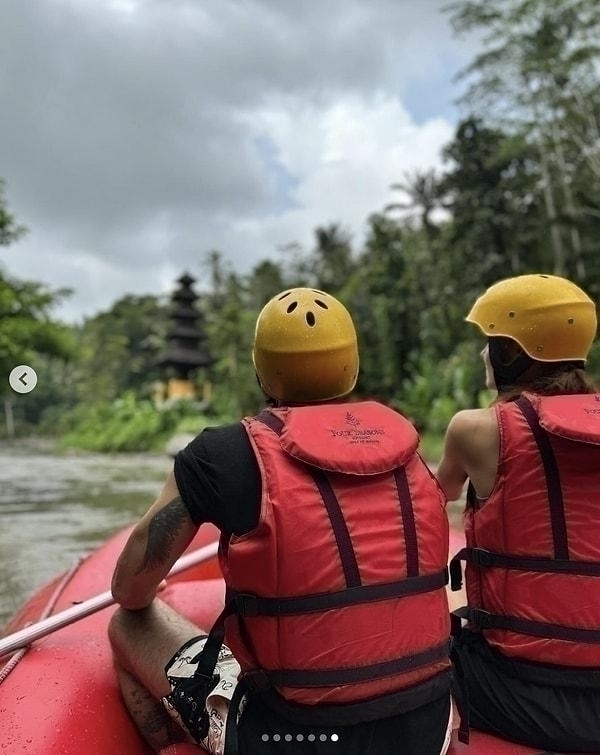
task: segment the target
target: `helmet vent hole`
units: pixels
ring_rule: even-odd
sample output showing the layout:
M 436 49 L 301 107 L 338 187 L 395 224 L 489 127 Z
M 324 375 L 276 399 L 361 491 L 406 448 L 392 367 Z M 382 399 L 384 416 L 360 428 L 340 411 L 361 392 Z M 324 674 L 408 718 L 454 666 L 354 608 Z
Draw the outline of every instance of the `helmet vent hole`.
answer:
M 297 307 L 298 306 L 298 302 L 297 301 L 293 301 L 288 305 L 287 310 L 286 310 L 288 314 L 292 313 Z
M 315 299 L 314 302 L 316 305 L 324 309 L 328 309 L 328 307 L 326 303 L 318 299 Z
M 311 327 L 314 327 L 316 323 L 316 319 L 315 316 L 312 311 L 308 311 L 306 314 L 306 320 L 307 324 Z
M 572 325 L 574 323 L 574 319 L 573 317 L 569 317 L 567 321 L 568 323 L 568 324 Z
M 278 299 L 280 301 L 284 299 L 289 296 L 292 292 L 290 291 L 286 291 L 288 292 L 284 292 Z
M 513 311 L 508 312 L 509 318 L 514 318 L 515 316 L 515 312 Z
M 495 327 L 495 323 L 489 323 L 489 329 L 493 330 Z

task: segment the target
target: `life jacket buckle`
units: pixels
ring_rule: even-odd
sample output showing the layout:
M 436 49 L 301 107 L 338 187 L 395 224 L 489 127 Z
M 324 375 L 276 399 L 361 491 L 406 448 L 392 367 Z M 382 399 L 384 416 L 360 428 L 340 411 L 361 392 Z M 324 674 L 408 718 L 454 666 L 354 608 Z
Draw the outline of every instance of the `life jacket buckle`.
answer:
M 458 556 L 451 559 L 449 566 L 450 586 L 452 591 L 457 591 L 461 589 L 463 580 L 461 560 Z

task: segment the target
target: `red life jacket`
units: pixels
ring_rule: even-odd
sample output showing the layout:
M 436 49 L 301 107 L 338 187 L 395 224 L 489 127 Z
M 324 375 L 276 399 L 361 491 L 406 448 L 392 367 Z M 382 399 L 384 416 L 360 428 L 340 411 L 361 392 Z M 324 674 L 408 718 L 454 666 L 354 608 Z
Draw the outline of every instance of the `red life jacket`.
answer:
M 397 413 L 374 401 L 277 409 L 243 421 L 261 469 L 262 497 L 259 525 L 251 532 L 222 542 L 221 565 L 230 597 L 235 599 L 236 613 L 225 621 L 225 639 L 242 667 L 242 678 L 256 689 L 274 688 L 287 702 L 325 706 L 371 701 L 399 692 L 410 693 L 412 708 L 427 702 L 426 681 L 437 698 L 442 677 L 447 690 L 449 617 L 445 586 L 447 579 L 448 524 L 444 508 L 445 499 L 431 473 L 416 452 L 419 437 L 411 424 Z M 371 706 L 370 712 L 353 710 L 352 723 L 401 711 Z
M 525 393 L 516 401 L 496 404 L 496 414 L 501 437 L 497 479 L 493 491 L 483 503 L 470 495 L 466 518 L 466 547 L 451 563 L 452 589 L 460 587 L 460 559 L 467 560 L 466 579 L 468 607 L 455 613 L 483 631 L 487 641 L 506 656 L 544 663 L 575 667 L 600 667 L 600 394 L 543 397 Z

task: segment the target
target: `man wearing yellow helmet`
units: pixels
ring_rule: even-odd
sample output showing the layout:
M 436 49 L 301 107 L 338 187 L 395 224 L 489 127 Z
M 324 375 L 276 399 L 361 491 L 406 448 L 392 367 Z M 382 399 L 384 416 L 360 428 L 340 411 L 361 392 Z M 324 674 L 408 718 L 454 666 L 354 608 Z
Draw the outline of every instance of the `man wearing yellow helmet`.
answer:
M 465 520 L 466 546 L 451 561 L 452 589 L 461 589 L 463 560 L 466 564 L 467 605 L 453 613 L 454 690 L 462 713 L 461 737 L 468 738 L 468 724 L 509 740 L 553 751 L 600 752 L 600 516 L 600 396 L 583 369 L 597 329 L 596 308 L 592 300 L 573 282 L 553 275 L 525 275 L 496 282 L 476 301 L 466 319 L 478 326 L 488 339 L 483 352 L 487 388 L 497 389 L 497 399 L 490 408 L 461 411 L 453 417 L 447 430 L 443 455 L 436 474 L 450 501 L 458 498 L 468 480 Z
M 297 287 L 280 293 L 267 303 L 257 319 L 252 359 L 269 408 L 236 424 L 204 431 L 175 458 L 174 470 L 158 500 L 136 526 L 118 562 L 112 591 L 121 608 L 111 620 L 110 635 L 125 702 L 150 746 L 158 751 L 184 735 L 156 712 L 155 698 L 163 698 L 194 738 L 212 752 L 271 753 L 392 753 L 400 742 L 406 755 L 441 755 L 448 746 L 451 719 L 448 604 L 446 599 L 448 528 L 441 489 L 416 452 L 419 437 L 411 424 L 397 413 L 374 401 L 346 401 L 357 380 L 359 360 L 356 333 L 350 314 L 338 300 L 322 291 Z M 203 522 L 209 521 L 221 530 L 220 562 L 227 589 L 228 604 L 208 635 L 155 598 L 157 586 Z M 237 683 L 222 736 L 215 736 L 204 700 L 217 681 L 214 675 L 216 657 Z M 189 658 L 187 677 L 179 668 Z

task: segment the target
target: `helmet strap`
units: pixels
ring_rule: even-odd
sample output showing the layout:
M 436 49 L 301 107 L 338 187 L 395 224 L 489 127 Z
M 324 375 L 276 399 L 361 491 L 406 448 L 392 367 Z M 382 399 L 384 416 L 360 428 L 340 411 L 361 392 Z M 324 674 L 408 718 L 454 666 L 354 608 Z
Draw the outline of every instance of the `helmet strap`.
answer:
M 493 372 L 497 390 L 501 392 L 516 384 L 519 377 L 523 375 L 536 361 L 523 351 L 521 350 L 510 362 L 506 362 L 506 351 L 503 339 L 496 337 L 488 337 L 489 353 L 489 357 Z

